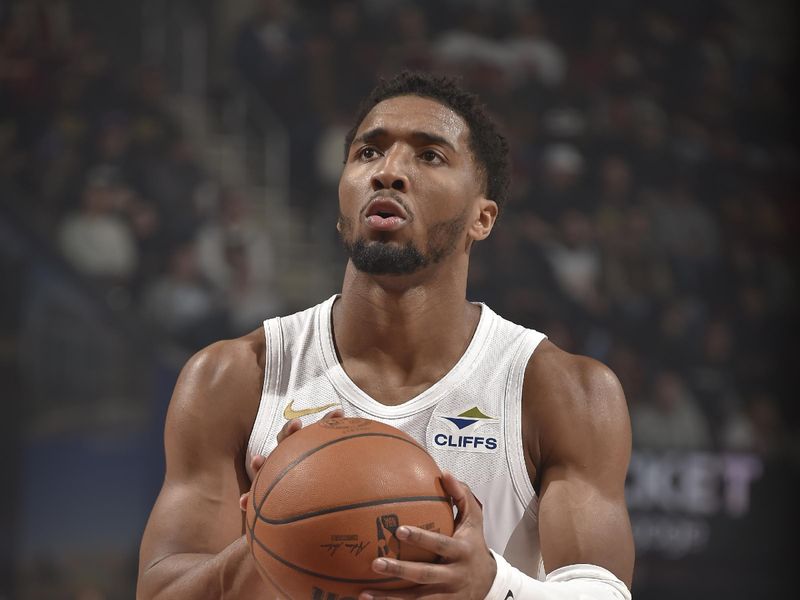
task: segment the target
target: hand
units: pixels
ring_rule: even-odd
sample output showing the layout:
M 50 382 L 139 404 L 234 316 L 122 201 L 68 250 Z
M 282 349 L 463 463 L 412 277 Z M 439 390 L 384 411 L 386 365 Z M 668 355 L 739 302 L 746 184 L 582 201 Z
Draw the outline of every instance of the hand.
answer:
M 395 533 L 396 537 L 404 542 L 435 553 L 443 560 L 439 563 L 411 562 L 378 557 L 372 564 L 373 570 L 384 575 L 394 576 L 420 584 L 404 590 L 365 591 L 360 594 L 359 600 L 406 600 L 422 598 L 428 600 L 483 600 L 493 584 L 496 573 L 496 563 L 487 546 L 483 534 L 482 508 L 467 485 L 458 481 L 450 472 L 443 475 L 444 489 L 453 499 L 458 510 L 455 530 L 452 537 L 410 526 L 400 526 Z
M 278 444 L 302 428 L 302 423 L 300 419 L 292 419 L 286 422 L 276 437 Z M 263 465 L 266 459 L 263 455 L 258 454 L 252 457 L 250 465 L 253 475 L 253 482 L 259 470 Z M 325 414 L 322 419 L 338 417 L 344 417 L 344 412 L 340 407 Z M 240 509 L 245 513 L 250 493 L 250 490 L 240 496 Z

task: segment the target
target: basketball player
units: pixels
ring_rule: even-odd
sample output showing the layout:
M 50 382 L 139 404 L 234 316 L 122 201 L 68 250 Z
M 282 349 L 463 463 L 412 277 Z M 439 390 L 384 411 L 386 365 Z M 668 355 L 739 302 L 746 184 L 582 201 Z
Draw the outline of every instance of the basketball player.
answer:
M 447 79 L 405 72 L 373 90 L 346 141 L 346 158 L 339 188 L 339 232 L 349 255 L 341 294 L 301 313 L 266 321 L 263 328 L 237 340 L 219 342 L 199 352 L 186 364 L 177 383 L 165 426 L 166 476 L 141 545 L 138 599 L 270 598 L 246 545 L 239 497 L 249 489 L 254 472 L 281 439 L 330 412 L 379 420 L 404 430 L 424 445 L 447 474 L 444 483 L 460 512 L 453 538 L 411 527 L 399 527 L 396 536 L 441 556 L 440 563 L 410 563 L 381 557 L 373 562 L 373 570 L 418 584 L 407 591 L 361 593 L 360 599 L 396 598 L 553 600 L 628 599 L 635 551 L 623 492 L 631 441 L 626 403 L 617 378 L 601 363 L 562 351 L 540 334 L 502 319 L 487 306 L 466 301 L 468 264 L 473 244 L 489 236 L 508 188 L 507 145 L 476 99 Z

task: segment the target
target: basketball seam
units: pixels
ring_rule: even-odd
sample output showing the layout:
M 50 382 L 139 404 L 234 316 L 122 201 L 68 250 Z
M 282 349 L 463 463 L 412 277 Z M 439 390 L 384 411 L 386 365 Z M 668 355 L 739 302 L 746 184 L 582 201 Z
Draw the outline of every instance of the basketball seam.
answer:
M 284 468 L 276 477 L 264 494 L 257 506 L 255 506 L 255 497 L 254 500 L 254 506 L 256 515 L 261 516 L 261 509 L 267 498 L 272 491 L 286 474 L 307 458 L 317 452 L 329 446 L 348 440 L 363 437 L 384 437 L 393 438 L 411 445 L 427 454 L 424 448 L 414 441 L 395 435 L 383 433 L 361 433 L 344 437 L 336 438 L 327 442 L 308 451 L 298 457 Z
M 436 501 L 449 502 L 451 498 L 444 496 L 413 496 L 409 497 L 398 497 L 367 501 L 345 505 L 339 505 L 332 507 L 281 519 L 270 519 L 258 513 L 257 518 L 261 521 L 271 525 L 280 525 L 287 524 L 314 517 L 348 510 L 381 505 L 399 503 L 417 502 Z
M 271 550 L 260 540 L 254 534 L 253 540 L 267 553 L 276 560 L 288 567 L 307 575 L 333 581 L 345 583 L 374 584 L 379 584 L 395 582 L 400 580 L 400 578 L 394 577 L 373 579 L 347 578 L 332 576 L 310 570 L 290 562 L 285 559 Z

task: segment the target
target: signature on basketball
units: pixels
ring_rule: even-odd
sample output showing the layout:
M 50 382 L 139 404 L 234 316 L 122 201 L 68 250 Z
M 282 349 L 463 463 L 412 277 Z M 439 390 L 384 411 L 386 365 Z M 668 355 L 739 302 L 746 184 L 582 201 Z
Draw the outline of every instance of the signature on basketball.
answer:
M 320 546 L 328 551 L 330 557 L 334 556 L 339 548 L 344 547 L 353 556 L 357 556 L 369 545 L 370 541 L 361 541 L 356 543 L 344 543 L 340 542 L 336 543 L 322 544 Z

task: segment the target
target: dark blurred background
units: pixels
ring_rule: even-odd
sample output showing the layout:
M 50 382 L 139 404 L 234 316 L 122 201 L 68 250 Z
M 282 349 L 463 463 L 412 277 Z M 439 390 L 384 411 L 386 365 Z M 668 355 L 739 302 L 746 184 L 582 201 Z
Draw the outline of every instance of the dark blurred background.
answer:
M 560 347 L 605 361 L 621 377 L 630 404 L 635 448 L 627 489 L 637 546 L 635 599 L 783 598 L 796 563 L 800 472 L 800 416 L 791 379 L 800 367 L 795 340 L 798 294 L 793 248 L 798 232 L 797 5 L 790 0 L 604 0 L 472 0 L 198 1 L 0 0 L 0 464 L 4 478 L 0 500 L 0 599 L 133 599 L 139 538 L 163 476 L 162 423 L 176 375 L 188 356 L 214 339 L 241 335 L 265 318 L 307 307 L 338 290 L 344 262 L 334 231 L 343 136 L 359 102 L 377 78 L 407 67 L 457 74 L 489 104 L 511 142 L 514 170 L 513 196 L 491 238 L 474 250 L 469 294 L 512 320 L 547 333 Z

